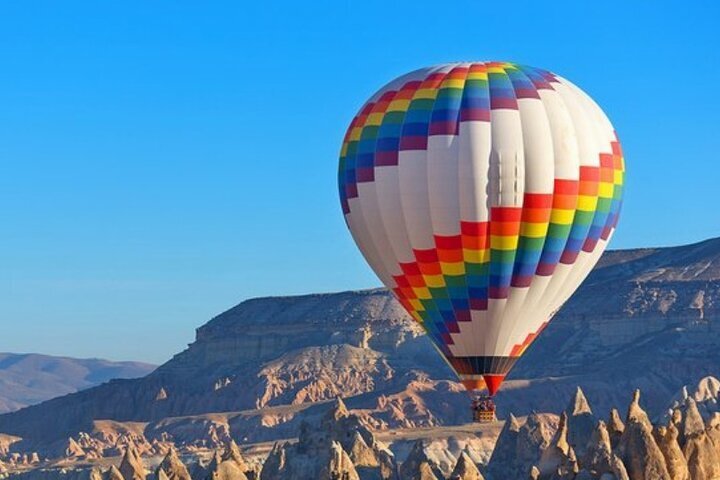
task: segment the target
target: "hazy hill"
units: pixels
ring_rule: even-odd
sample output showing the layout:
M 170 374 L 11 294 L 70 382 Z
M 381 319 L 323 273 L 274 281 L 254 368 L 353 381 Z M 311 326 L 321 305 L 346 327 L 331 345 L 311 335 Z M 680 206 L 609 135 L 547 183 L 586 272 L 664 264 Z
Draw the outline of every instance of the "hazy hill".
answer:
M 0 412 L 7 412 L 100 384 L 114 378 L 135 378 L 145 376 L 157 367 L 153 365 L 137 362 L 116 362 L 98 359 L 80 359 L 33 354 L 0 353 Z
M 419 329 L 385 290 L 253 299 L 224 312 L 197 330 L 196 341 L 148 376 L 135 380 L 118 380 L 0 417 L 0 432 L 26 437 L 61 438 L 79 430 L 92 431 L 94 419 L 104 419 L 160 422 L 163 418 L 217 412 L 246 411 L 233 416 L 230 429 L 250 440 L 277 438 L 304 407 L 341 395 L 348 398 L 347 403 L 376 428 L 429 426 L 467 422 L 467 396 Z M 579 383 L 601 410 L 626 403 L 625 392 L 640 386 L 651 414 L 660 414 L 666 400 L 684 385 L 707 375 L 720 375 L 720 239 L 679 247 L 608 252 L 593 273 L 518 364 L 498 397 L 500 412 L 559 411 Z

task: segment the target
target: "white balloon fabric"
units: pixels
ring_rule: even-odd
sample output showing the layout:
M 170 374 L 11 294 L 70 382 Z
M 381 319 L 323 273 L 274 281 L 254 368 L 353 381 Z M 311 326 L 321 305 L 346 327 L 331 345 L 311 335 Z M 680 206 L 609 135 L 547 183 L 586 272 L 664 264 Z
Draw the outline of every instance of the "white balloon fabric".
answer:
M 386 85 L 365 104 L 350 125 L 341 149 L 339 172 L 340 197 L 345 220 L 361 252 L 377 275 L 426 331 L 469 390 L 486 387 L 493 395 L 508 371 L 591 270 L 605 248 L 617 224 L 623 188 L 624 164 L 621 148 L 611 123 L 592 99 L 572 83 L 545 70 L 503 62 L 449 63 L 415 71 Z

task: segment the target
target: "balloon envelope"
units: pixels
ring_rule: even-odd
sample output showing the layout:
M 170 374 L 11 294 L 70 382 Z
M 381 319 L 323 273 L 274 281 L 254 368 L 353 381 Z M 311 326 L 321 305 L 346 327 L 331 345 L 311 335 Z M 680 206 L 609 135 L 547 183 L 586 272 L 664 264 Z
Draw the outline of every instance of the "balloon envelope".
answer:
M 341 150 L 339 166 L 340 200 L 348 227 L 367 262 L 414 319 L 420 323 L 468 389 L 487 387 L 493 395 L 509 370 L 592 269 L 605 248 L 617 224 L 623 188 L 624 160 L 614 129 L 601 109 L 581 90 L 568 81 L 545 70 L 504 62 L 449 63 L 419 70 L 398 78 L 381 89 L 363 106 L 348 128 Z

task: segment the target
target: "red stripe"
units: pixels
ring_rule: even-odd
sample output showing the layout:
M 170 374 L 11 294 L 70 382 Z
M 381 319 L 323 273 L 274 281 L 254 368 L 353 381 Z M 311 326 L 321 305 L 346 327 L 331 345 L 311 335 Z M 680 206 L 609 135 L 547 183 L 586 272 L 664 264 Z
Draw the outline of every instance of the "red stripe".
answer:
M 560 179 L 555 179 L 554 186 L 554 193 L 559 194 L 577 195 L 578 191 L 578 180 Z
M 458 249 L 462 248 L 462 238 L 460 235 L 454 236 L 441 236 L 435 235 L 434 238 L 438 249 Z
M 580 181 L 599 181 L 599 167 L 591 166 L 580 166 Z
M 483 236 L 487 234 L 489 222 L 466 222 L 462 221 L 461 224 L 461 232 L 463 235 L 478 236 Z
M 495 222 L 519 222 L 521 219 L 522 211 L 522 207 L 492 207 L 490 216 L 491 218 L 491 224 Z
M 552 205 L 553 195 L 552 193 L 547 194 L 543 193 L 525 193 L 524 198 L 523 204 L 523 208 L 551 208 Z
M 439 260 L 437 256 L 437 252 L 433 249 L 423 250 L 419 250 L 413 249 L 414 255 L 418 262 L 423 263 L 427 263 L 436 262 Z

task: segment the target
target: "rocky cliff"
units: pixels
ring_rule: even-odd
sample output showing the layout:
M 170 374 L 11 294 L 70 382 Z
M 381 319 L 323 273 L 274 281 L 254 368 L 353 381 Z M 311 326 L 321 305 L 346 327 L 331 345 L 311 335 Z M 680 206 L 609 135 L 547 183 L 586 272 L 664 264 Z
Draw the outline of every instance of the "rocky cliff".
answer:
M 0 417 L 0 432 L 20 437 L 29 450 L 38 443 L 62 442 L 81 431 L 92 432 L 98 420 L 147 422 L 148 435 L 181 438 L 192 430 L 210 444 L 224 437 L 253 441 L 286 438 L 302 421 L 315 415 L 314 407 L 341 394 L 367 425 L 375 429 L 429 427 L 467 422 L 467 397 L 426 337 L 385 290 L 247 300 L 198 328 L 196 339 L 187 349 L 143 379 L 115 381 Z M 653 416 L 662 413 L 666 400 L 683 386 L 705 375 L 718 375 L 720 331 L 720 238 L 689 246 L 608 252 L 587 280 L 515 368 L 497 399 L 501 414 L 559 410 L 579 384 L 602 411 L 621 403 L 625 392 L 641 386 L 646 407 Z

